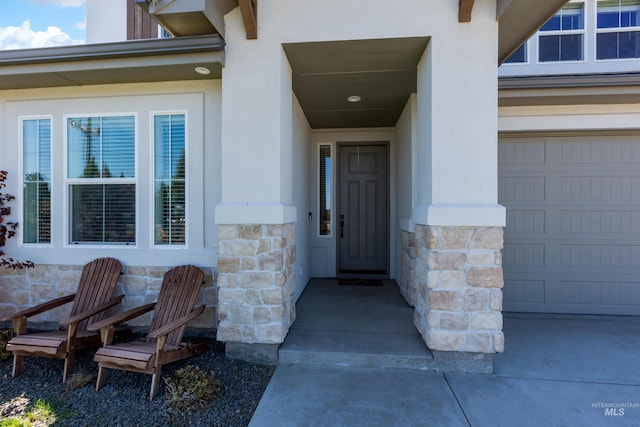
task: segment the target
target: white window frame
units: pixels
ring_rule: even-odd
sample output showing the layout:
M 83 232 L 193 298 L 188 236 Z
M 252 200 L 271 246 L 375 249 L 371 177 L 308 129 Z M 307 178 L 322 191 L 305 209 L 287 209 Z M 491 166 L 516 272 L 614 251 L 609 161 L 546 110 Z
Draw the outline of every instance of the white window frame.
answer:
M 63 226 L 64 240 L 64 247 L 67 248 L 91 249 L 96 248 L 125 248 L 134 249 L 138 248 L 139 243 L 140 211 L 139 201 L 140 189 L 138 161 L 139 145 L 139 125 L 138 112 L 111 112 L 97 113 L 82 113 L 64 114 L 62 123 L 63 139 L 63 178 L 64 206 L 63 210 L 64 216 Z M 134 118 L 134 164 L 135 178 L 111 178 L 107 179 L 95 178 L 91 179 L 93 184 L 131 184 L 135 185 L 136 196 L 135 197 L 135 212 L 136 216 L 135 225 L 135 243 L 109 243 L 81 242 L 75 243 L 71 242 L 70 228 L 71 216 L 71 189 L 74 184 L 87 183 L 86 179 L 68 178 L 68 146 L 67 123 L 70 118 L 94 118 L 115 117 L 117 116 L 125 116 Z
M 553 64 L 582 63 L 587 62 L 587 44 L 588 42 L 587 29 L 589 25 L 589 6 L 586 1 L 571 1 L 565 5 L 565 7 L 570 4 L 582 4 L 583 24 L 583 28 L 576 30 L 562 30 L 543 31 L 540 29 L 536 34 L 535 62 L 539 64 Z M 551 61 L 540 61 L 540 39 L 546 36 L 564 36 L 566 35 L 582 35 L 582 59 L 576 60 L 562 60 L 562 59 Z M 561 8 L 554 16 L 562 10 Z
M 24 189 L 24 122 L 31 120 L 41 120 L 46 119 L 50 121 L 50 162 L 49 167 L 51 172 L 50 183 L 50 227 L 53 228 L 53 221 L 54 203 L 57 198 L 54 184 L 54 177 L 55 173 L 54 166 L 55 162 L 54 137 L 53 138 L 55 122 L 52 115 L 22 115 L 18 116 L 19 154 L 18 152 L 19 163 L 18 167 L 20 184 L 18 194 L 18 198 L 22 203 L 17 204 L 15 207 L 18 212 L 18 216 L 24 224 L 24 199 L 25 201 Z M 24 238 L 23 227 L 17 227 L 18 247 L 52 247 L 54 238 L 53 229 L 51 232 L 51 237 L 49 243 L 32 243 L 24 242 Z
M 593 60 L 597 62 L 612 62 L 619 61 L 640 60 L 640 58 L 635 57 L 613 58 L 598 59 L 597 42 L 599 34 L 610 33 L 617 33 L 640 32 L 640 25 L 638 25 L 631 27 L 598 28 L 597 20 L 598 18 L 598 6 L 601 2 L 601 0 L 594 0 L 594 29 L 593 42 L 594 46 L 593 51 Z
M 149 149 L 151 162 L 150 173 L 149 209 L 150 239 L 149 245 L 151 249 L 172 250 L 189 249 L 190 211 L 189 204 L 191 189 L 190 181 L 189 154 L 189 117 L 188 110 L 163 110 L 161 111 L 151 111 L 149 114 Z M 184 114 L 185 122 L 185 244 L 167 244 L 161 245 L 155 243 L 155 194 L 155 130 L 154 121 L 156 116 Z

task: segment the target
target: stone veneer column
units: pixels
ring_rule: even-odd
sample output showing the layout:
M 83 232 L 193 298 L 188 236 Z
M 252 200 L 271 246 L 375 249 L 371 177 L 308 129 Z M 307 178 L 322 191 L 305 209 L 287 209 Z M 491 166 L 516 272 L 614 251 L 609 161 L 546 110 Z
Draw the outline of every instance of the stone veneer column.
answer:
M 419 273 L 418 269 L 420 265 L 419 260 L 420 255 L 419 246 L 414 233 L 402 230 L 401 235 L 401 266 L 399 286 L 402 294 L 410 306 L 415 307 L 417 302 L 417 297 L 419 278 Z
M 414 321 L 419 331 L 432 351 L 439 352 L 494 353 L 504 351 L 502 308 L 502 260 L 503 232 L 501 227 L 453 227 L 423 226 L 417 225 L 415 231 L 415 240 L 420 252 L 418 269 L 420 276 L 414 315 Z
M 295 287 L 295 280 L 293 268 L 296 255 L 293 223 L 282 225 L 218 225 L 218 316 L 219 321 L 217 334 L 218 340 L 226 343 L 226 351 L 229 356 L 245 359 L 272 362 L 277 361 L 277 347 L 284 339 L 295 318 L 295 306 L 293 298 Z

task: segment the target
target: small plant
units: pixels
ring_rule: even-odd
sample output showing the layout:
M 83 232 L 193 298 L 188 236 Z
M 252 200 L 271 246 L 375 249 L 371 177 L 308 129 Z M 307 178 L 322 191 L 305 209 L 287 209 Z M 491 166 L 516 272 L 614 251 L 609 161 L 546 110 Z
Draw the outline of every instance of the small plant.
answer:
M 11 352 L 10 352 L 6 350 L 6 346 L 8 342 L 12 337 L 12 334 L 10 330 L 6 329 L 2 329 L 1 331 L 0 329 L 0 361 L 8 359 L 11 355 Z
M 71 414 L 63 411 L 61 412 L 55 404 L 43 399 L 38 399 L 33 406 L 28 409 L 23 415 L 17 416 L 13 416 L 3 419 L 0 423 L 0 427 L 18 427 L 47 426 L 53 425 L 58 421 L 68 418 Z
M 5 171 L 0 171 L 0 248 L 5 245 L 6 240 L 15 236 L 15 231 L 18 225 L 18 222 L 4 222 L 4 218 L 11 214 L 11 207 L 7 204 L 16 198 L 15 197 L 2 191 L 6 186 L 5 182 L 8 173 Z M 0 249 L 0 265 L 9 268 L 18 269 L 35 267 L 31 261 L 17 261 L 12 258 L 4 258 L 5 253 Z
M 79 373 L 75 373 L 70 376 L 65 384 L 65 388 L 67 392 L 69 392 L 82 387 L 86 386 L 86 385 L 94 382 L 97 376 L 92 374 Z
M 221 382 L 216 378 L 214 373 L 202 371 L 199 367 L 192 365 L 188 365 L 176 371 L 175 378 L 171 379 L 164 379 L 167 385 L 165 406 L 169 415 L 174 416 L 178 415 L 185 417 L 195 409 L 204 407 L 219 391 L 221 387 Z
M 16 417 L 10 417 L 3 419 L 0 423 L 0 427 L 28 427 L 28 425 L 24 422 Z
M 38 399 L 32 408 L 26 413 L 26 417 L 28 421 L 34 424 L 37 423 L 47 425 L 53 424 L 56 420 L 56 412 L 54 407 L 51 403 L 47 401 L 42 399 Z

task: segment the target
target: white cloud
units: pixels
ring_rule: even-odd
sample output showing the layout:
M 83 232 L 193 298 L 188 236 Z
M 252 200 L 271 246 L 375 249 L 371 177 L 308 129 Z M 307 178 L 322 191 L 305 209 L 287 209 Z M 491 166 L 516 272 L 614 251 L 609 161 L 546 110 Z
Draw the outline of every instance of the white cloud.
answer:
M 40 5 L 51 4 L 59 6 L 64 8 L 73 7 L 80 7 L 85 6 L 86 0 L 30 0 L 33 2 Z
M 74 24 L 74 28 L 79 30 L 86 31 L 86 18 L 85 21 L 81 21 L 77 22 Z
M 9 26 L 7 27 L 0 27 L 0 50 L 37 48 L 55 46 L 69 45 L 83 43 L 80 41 L 72 40 L 70 36 L 57 27 L 53 26 L 49 26 L 46 31 L 35 31 L 31 29 L 30 20 L 25 20 L 20 27 Z

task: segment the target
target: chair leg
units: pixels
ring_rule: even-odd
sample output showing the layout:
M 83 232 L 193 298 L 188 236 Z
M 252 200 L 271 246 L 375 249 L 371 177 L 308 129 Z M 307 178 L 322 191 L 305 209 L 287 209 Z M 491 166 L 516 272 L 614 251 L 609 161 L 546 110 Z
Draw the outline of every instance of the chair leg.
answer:
M 161 369 L 161 365 L 160 365 L 156 367 L 155 371 L 152 375 L 152 381 L 150 394 L 149 399 L 150 401 L 154 399 L 154 397 L 158 394 L 161 376 L 160 373 Z
M 104 385 L 106 380 L 107 368 L 103 367 L 104 366 L 99 366 L 99 367 L 96 384 L 96 391 L 100 390 Z
M 23 357 L 25 356 L 14 354 L 14 358 L 12 376 L 16 377 L 22 374 L 23 370 Z
M 72 352 L 73 353 L 69 353 L 65 359 L 64 364 L 63 379 L 63 383 L 67 381 L 68 376 L 72 374 L 73 370 L 74 357 L 74 353 Z

